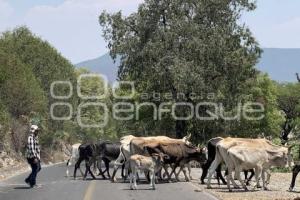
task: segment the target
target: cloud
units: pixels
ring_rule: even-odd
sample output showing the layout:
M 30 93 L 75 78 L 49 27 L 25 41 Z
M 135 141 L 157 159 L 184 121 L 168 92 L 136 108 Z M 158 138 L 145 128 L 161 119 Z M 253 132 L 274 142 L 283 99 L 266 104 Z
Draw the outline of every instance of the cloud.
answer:
M 57 6 L 36 6 L 30 9 L 26 14 L 24 18 L 24 24 L 31 28 L 31 30 L 44 39 L 46 39 L 57 48 L 60 52 L 74 63 L 90 58 L 97 57 L 107 52 L 106 45 L 101 36 L 101 29 L 98 22 L 98 18 L 103 9 L 111 12 L 115 12 L 120 10 L 127 15 L 137 10 L 138 4 L 143 2 L 143 0 L 130 0 L 126 1 L 122 0 L 108 0 L 104 1 L 96 0 L 67 0 Z

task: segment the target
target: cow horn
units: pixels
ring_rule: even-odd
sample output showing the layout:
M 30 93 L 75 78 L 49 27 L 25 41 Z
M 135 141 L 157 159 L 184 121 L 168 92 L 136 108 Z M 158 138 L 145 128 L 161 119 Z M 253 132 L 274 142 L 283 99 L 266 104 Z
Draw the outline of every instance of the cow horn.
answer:
M 190 133 L 186 136 L 186 137 L 188 141 L 191 137 L 191 133 Z

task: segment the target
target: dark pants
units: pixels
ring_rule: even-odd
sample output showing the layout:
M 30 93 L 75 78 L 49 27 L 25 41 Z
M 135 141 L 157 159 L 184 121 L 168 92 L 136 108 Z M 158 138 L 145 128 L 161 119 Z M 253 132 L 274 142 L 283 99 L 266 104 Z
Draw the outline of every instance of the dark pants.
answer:
M 41 169 L 40 161 L 38 159 L 36 164 L 35 162 L 34 164 L 34 158 L 28 158 L 27 160 L 31 167 L 32 171 L 30 175 L 25 179 L 26 182 L 30 184 L 30 186 L 32 186 L 36 185 L 36 178 L 38 173 Z

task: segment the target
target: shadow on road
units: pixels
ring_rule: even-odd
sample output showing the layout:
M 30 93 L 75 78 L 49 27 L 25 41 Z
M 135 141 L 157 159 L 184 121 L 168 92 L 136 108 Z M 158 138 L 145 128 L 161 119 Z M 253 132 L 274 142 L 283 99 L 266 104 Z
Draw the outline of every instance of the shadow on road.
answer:
M 14 189 L 21 190 L 32 189 L 28 186 L 21 186 L 17 187 L 14 187 Z
M 133 190 L 129 188 L 125 188 L 122 190 L 129 191 L 145 191 L 143 190 L 150 191 L 156 191 L 151 188 L 139 188 L 135 190 Z

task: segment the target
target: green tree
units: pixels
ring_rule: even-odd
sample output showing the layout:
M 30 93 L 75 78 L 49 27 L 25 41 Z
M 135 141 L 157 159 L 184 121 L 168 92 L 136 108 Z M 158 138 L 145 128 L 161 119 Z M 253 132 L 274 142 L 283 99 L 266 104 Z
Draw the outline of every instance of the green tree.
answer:
M 134 80 L 138 93 L 172 93 L 172 99 L 161 98 L 158 102 L 150 98 L 150 101 L 155 103 L 166 102 L 174 103 L 183 101 L 195 104 L 201 100 L 190 98 L 191 93 L 198 95 L 212 93 L 216 94 L 215 101 L 224 103 L 227 110 L 232 110 L 239 101 L 239 96 L 244 91 L 247 80 L 256 77 L 257 73 L 254 67 L 261 52 L 256 41 L 247 27 L 239 22 L 241 12 L 255 10 L 255 4 L 249 0 L 214 1 L 194 0 L 146 0 L 139 8 L 137 12 L 125 17 L 119 12 L 112 14 L 104 12 L 100 15 L 99 20 L 102 27 L 104 36 L 110 49 L 110 54 L 114 59 L 120 56 L 121 60 L 118 76 L 122 80 Z M 183 137 L 188 130 L 195 134 L 199 132 L 209 134 L 224 132 L 224 125 L 219 122 L 200 122 L 196 120 L 185 121 L 179 120 L 172 120 L 169 115 L 164 118 L 169 123 L 162 126 L 168 127 L 172 124 L 173 128 L 167 132 L 171 134 L 175 132 L 177 138 Z M 147 121 L 154 125 L 148 130 L 154 132 L 160 122 Z M 179 108 L 178 113 L 184 117 L 187 113 L 186 108 Z M 200 112 L 205 113 L 205 108 Z
M 77 130 L 77 137 L 84 141 L 95 141 L 101 139 L 113 139 L 113 140 L 117 138 L 116 131 L 116 125 L 112 117 L 111 110 L 112 105 L 111 94 L 111 89 L 107 84 L 107 94 L 103 98 L 99 99 L 88 99 L 80 98 L 79 103 L 82 107 L 80 115 L 80 119 L 83 125 L 98 125 L 104 123 L 105 111 L 103 107 L 90 105 L 85 107 L 85 103 L 103 103 L 107 108 L 107 113 L 108 121 L 106 126 L 101 128 L 95 127 L 88 127 L 77 125 L 78 129 Z M 105 94 L 105 87 L 104 80 L 98 77 L 82 77 L 80 83 L 80 90 L 82 95 L 86 97 L 89 96 L 100 96 Z M 75 71 L 78 78 L 80 75 L 91 74 L 88 70 L 82 68 Z
M 75 77 L 74 68 L 72 64 L 66 59 L 54 48 L 47 42 L 36 36 L 26 27 L 19 27 L 11 31 L 4 32 L 1 37 L 0 41 L 0 45 L 4 50 L 6 52 L 18 59 L 20 63 L 22 63 L 26 69 L 22 69 L 31 72 L 29 73 L 34 75 L 33 79 L 37 80 L 44 93 L 46 96 L 48 103 L 46 110 L 50 111 L 50 106 L 58 100 L 52 98 L 50 91 L 51 84 L 55 81 L 71 81 L 72 85 L 75 85 L 76 81 Z M 50 112 L 46 112 L 50 114 L 43 116 L 43 120 L 47 120 L 52 132 L 56 130 L 63 130 L 63 121 L 55 121 L 51 120 Z M 69 87 L 59 86 L 55 88 L 55 95 L 65 95 L 69 93 Z M 77 98 L 75 94 L 73 97 L 64 101 L 70 102 L 74 107 L 77 102 Z M 61 108 L 61 113 L 67 113 L 67 108 Z
M 284 113 L 285 121 L 282 126 L 282 131 L 281 136 L 283 140 L 283 142 L 287 142 L 288 140 L 289 135 L 293 132 L 295 134 L 300 125 L 300 83 L 288 83 L 284 84 L 278 84 L 279 95 L 278 96 L 278 103 L 280 110 Z
M 22 63 L 15 55 L 7 54 L 0 47 L 0 72 L 1 76 L 0 85 L 1 100 L 4 102 L 7 107 L 9 112 L 13 117 L 18 118 L 22 115 L 30 115 L 31 112 L 37 112 L 45 114 L 46 110 L 47 100 L 45 97 L 45 94 L 36 78 L 29 67 Z
M 261 74 L 254 80 L 249 82 L 248 90 L 244 92 L 244 94 L 242 98 L 242 102 L 246 103 L 247 102 L 251 102 L 260 103 L 264 109 L 264 113 L 255 113 L 252 115 L 259 115 L 263 114 L 265 116 L 260 120 L 255 120 L 251 121 L 243 119 L 240 121 L 234 124 L 233 128 L 233 132 L 239 133 L 241 135 L 247 137 L 256 137 L 259 135 L 270 136 L 277 139 L 280 135 L 281 127 L 284 121 L 284 116 L 278 106 L 277 98 L 278 94 L 277 84 L 269 78 L 267 74 Z

